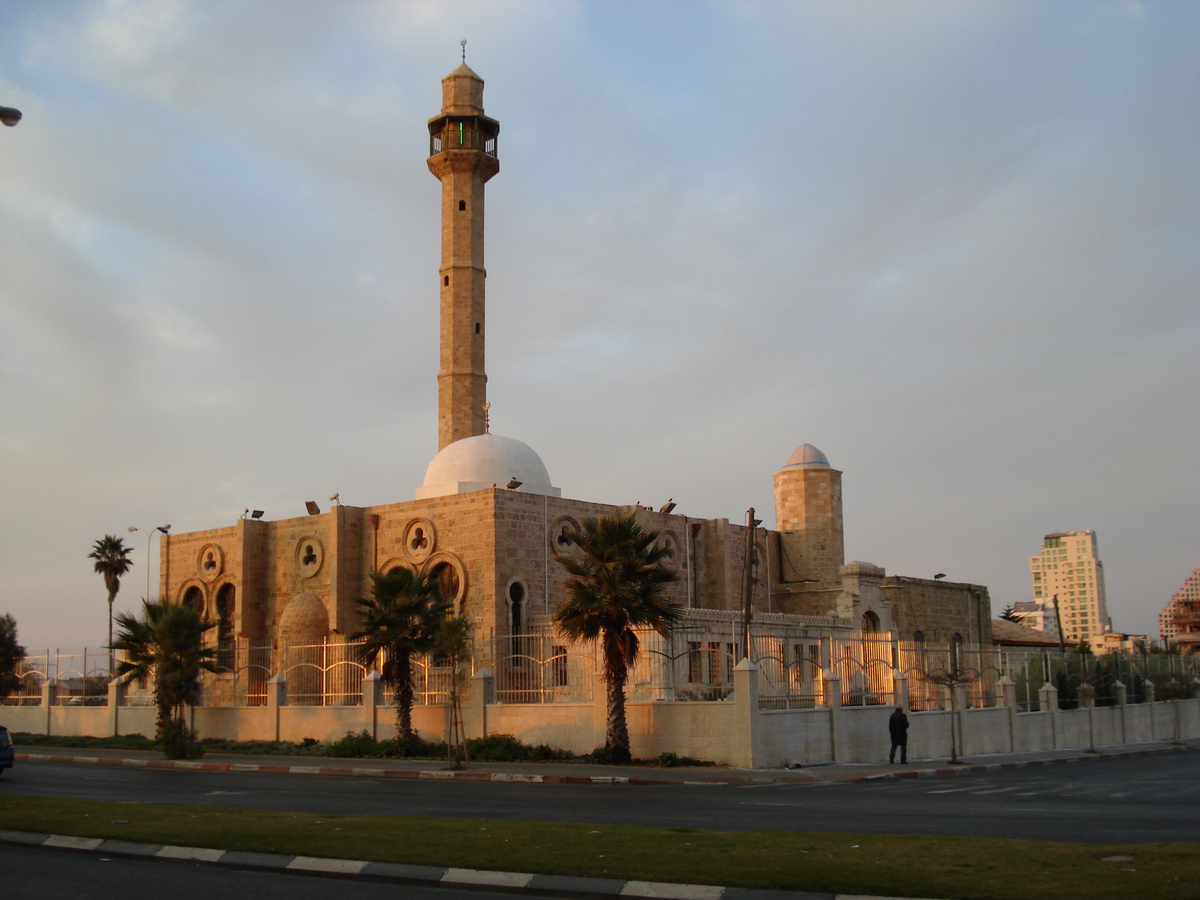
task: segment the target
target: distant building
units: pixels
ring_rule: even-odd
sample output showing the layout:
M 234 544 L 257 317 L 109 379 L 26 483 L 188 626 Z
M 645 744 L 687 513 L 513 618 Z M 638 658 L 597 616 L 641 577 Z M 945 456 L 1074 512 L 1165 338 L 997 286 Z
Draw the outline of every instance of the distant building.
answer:
M 1050 606 L 1056 599 L 1065 639 L 1095 643 L 1110 627 L 1107 609 L 1103 567 L 1098 555 L 1098 547 L 1095 532 L 1089 530 L 1065 533 L 1053 533 L 1045 536 L 1041 553 L 1030 558 L 1033 600 Z
M 1164 608 L 1160 615 L 1160 633 L 1164 643 L 1173 643 L 1193 650 L 1200 649 L 1200 568 L 1196 568 L 1184 582 Z
M 1051 635 L 1041 630 L 1016 623 L 1003 619 L 995 619 L 992 623 L 992 643 L 997 646 L 1020 647 L 1038 647 L 1050 649 L 1056 649 L 1060 646 L 1057 634 Z M 1077 643 L 1073 641 L 1064 641 L 1065 647 L 1074 647 Z
M 1019 619 L 1021 625 L 1044 632 L 1057 638 L 1059 631 L 1053 603 L 1036 600 L 1030 601 L 1018 601 L 1012 604 L 1012 614 Z
M 1122 633 L 1110 631 L 1101 636 L 1092 646 L 1095 653 L 1099 654 L 1116 652 L 1131 653 L 1139 652 L 1144 648 L 1148 649 L 1153 642 L 1148 635 Z

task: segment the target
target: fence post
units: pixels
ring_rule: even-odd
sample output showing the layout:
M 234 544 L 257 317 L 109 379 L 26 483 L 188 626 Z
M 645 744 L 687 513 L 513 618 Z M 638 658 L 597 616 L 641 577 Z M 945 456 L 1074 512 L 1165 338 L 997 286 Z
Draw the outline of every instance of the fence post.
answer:
M 494 675 L 486 668 L 481 668 L 470 678 L 469 689 L 469 703 L 463 711 L 464 729 L 468 739 L 475 737 L 483 738 L 488 736 L 488 705 L 494 702 Z
M 841 678 L 831 669 L 825 669 L 823 673 L 823 690 L 825 704 L 829 710 L 830 758 L 836 764 L 839 760 L 840 743 L 838 739 L 839 735 L 842 705 Z
M 41 705 L 45 711 L 45 733 L 48 737 L 51 733 L 51 719 L 52 709 L 56 701 L 56 683 L 48 677 L 44 680 L 42 687 Z
M 1007 674 L 998 679 L 997 685 L 1000 689 L 1000 705 L 1007 707 L 1010 743 L 1009 752 L 1015 752 L 1016 719 L 1018 708 L 1016 689 L 1016 684 Z
M 892 672 L 893 682 L 894 705 L 904 709 L 908 709 L 910 705 L 909 698 L 909 688 L 908 677 L 897 668 Z
M 274 727 L 274 740 L 277 742 L 281 740 L 281 708 L 288 705 L 288 683 L 286 677 L 282 673 L 271 676 L 267 682 L 267 697 L 268 707 L 273 711 Z
M 1156 740 L 1156 736 L 1155 721 L 1156 717 L 1155 713 L 1156 709 L 1155 684 L 1147 677 L 1144 682 L 1145 698 L 1149 723 L 1149 737 L 1146 739 L 1152 742 Z
M 373 670 L 364 676 L 362 688 L 362 698 L 364 713 L 369 724 L 370 732 L 373 739 L 378 740 L 377 727 L 378 708 L 382 693 L 382 679 L 379 672 Z
M 122 676 L 111 680 L 107 687 L 107 698 L 111 733 L 114 737 L 119 736 L 119 708 L 124 705 L 129 676 Z
M 1115 714 L 1119 717 L 1121 732 L 1121 744 L 1127 743 L 1126 730 L 1127 700 L 1127 687 L 1122 681 L 1118 680 L 1113 683 Z
M 743 768 L 755 768 L 758 762 L 762 761 L 759 743 L 759 669 L 748 657 L 742 659 L 734 668 L 735 739 L 733 764 Z
M 1039 698 L 1042 706 L 1050 714 L 1051 732 L 1051 749 L 1058 749 L 1059 725 L 1058 690 L 1051 682 L 1045 682 L 1039 692 Z

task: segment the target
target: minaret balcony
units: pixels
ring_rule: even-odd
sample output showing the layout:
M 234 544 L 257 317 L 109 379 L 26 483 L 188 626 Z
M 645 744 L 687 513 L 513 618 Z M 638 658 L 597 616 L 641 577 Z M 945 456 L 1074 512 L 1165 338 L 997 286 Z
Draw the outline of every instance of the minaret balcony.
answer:
M 442 116 L 429 122 L 430 138 L 430 157 L 445 151 L 462 150 L 474 150 L 493 157 L 498 157 L 497 149 L 499 122 L 483 116 Z

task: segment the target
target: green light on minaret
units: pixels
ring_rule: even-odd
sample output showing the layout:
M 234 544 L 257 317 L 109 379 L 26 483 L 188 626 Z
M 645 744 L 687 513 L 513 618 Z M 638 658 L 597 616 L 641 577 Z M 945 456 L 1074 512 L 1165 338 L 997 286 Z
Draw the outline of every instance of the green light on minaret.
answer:
M 459 141 L 461 147 L 464 142 L 464 123 L 460 121 L 458 124 L 459 130 Z

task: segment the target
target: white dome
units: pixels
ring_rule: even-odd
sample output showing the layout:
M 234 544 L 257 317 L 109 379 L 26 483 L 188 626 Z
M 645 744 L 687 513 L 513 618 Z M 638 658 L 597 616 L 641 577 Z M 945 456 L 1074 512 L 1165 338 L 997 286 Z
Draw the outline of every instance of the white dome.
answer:
M 442 449 L 427 467 L 423 485 L 415 491 L 418 499 L 489 489 L 494 487 L 503 488 L 513 479 L 522 482 L 518 491 L 560 497 L 562 491 L 550 485 L 550 477 L 539 456 L 523 442 L 493 434 L 483 434 L 455 441 Z
M 783 468 L 796 467 L 814 467 L 831 468 L 830 464 L 825 454 L 813 445 L 806 443 L 796 448 L 787 459 Z

